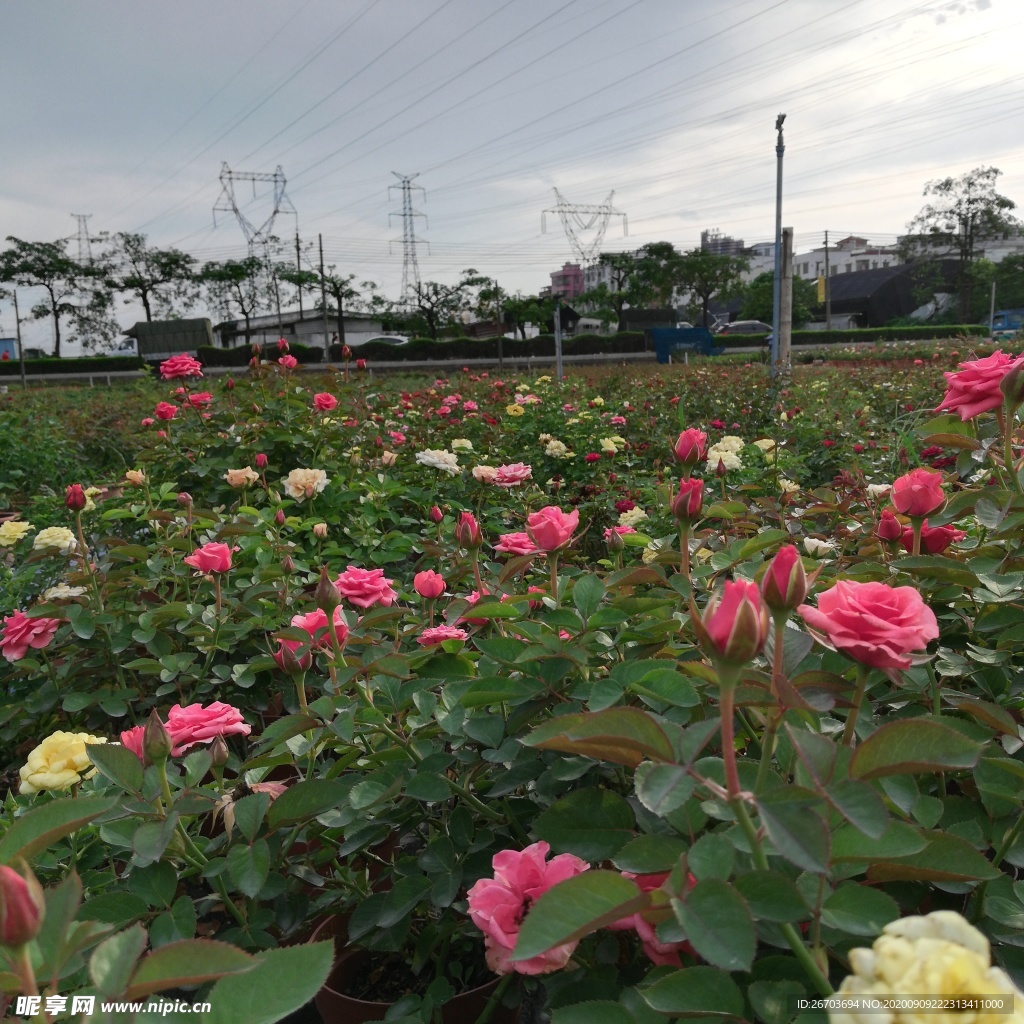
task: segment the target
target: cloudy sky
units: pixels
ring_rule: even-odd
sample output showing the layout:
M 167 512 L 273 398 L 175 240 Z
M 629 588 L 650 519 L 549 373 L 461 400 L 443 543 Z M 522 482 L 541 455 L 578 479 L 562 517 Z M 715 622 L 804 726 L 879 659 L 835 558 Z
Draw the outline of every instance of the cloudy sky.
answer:
M 245 255 L 245 239 L 233 213 L 212 213 L 222 195 L 221 164 L 245 173 L 283 169 L 295 214 L 279 217 L 275 233 L 311 244 L 322 234 L 328 264 L 377 282 L 396 298 L 402 278 L 401 199 L 393 173 L 415 175 L 421 277 L 451 282 L 467 267 L 495 277 L 510 291 L 536 292 L 571 252 L 557 215 L 541 215 L 555 204 L 554 187 L 571 203 L 600 204 L 614 190 L 614 206 L 629 219 L 612 218 L 603 248 L 630 248 L 659 239 L 692 248 L 706 227 L 754 242 L 774 237 L 775 115 L 787 113 L 784 222 L 796 229 L 798 250 L 817 244 L 825 230 L 891 242 L 921 206 L 924 182 L 987 164 L 1001 168 L 1000 191 L 1024 204 L 1024 118 L 1018 54 L 1024 19 L 1021 0 L 216 0 L 181 0 L 159 4 L 120 0 L 49 0 L 6 5 L 0 47 L 8 92 L 0 114 L 6 156 L 0 198 L 2 234 L 40 241 L 75 235 L 74 214 L 89 214 L 92 232 L 141 231 L 155 244 L 181 247 L 203 260 Z M 261 224 L 273 209 L 268 188 L 240 184 L 235 195 L 248 219 Z M 9 305 L 0 303 L 0 334 L 14 333 Z M 46 342 L 47 328 L 27 326 L 27 344 Z

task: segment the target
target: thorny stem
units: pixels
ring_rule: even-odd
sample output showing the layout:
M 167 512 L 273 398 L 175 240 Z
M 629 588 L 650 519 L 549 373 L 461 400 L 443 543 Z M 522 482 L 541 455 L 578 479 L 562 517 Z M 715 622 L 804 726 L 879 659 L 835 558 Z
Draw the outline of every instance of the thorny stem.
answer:
M 723 758 L 728 799 L 732 801 L 739 798 L 740 788 L 736 759 L 734 723 L 735 713 L 734 697 L 736 682 L 736 673 L 731 669 L 724 669 L 719 665 L 721 733 Z
M 681 522 L 679 530 L 681 558 L 680 563 L 680 571 L 686 578 L 688 582 L 690 579 L 690 553 L 689 546 L 690 526 L 688 522 Z
M 857 664 L 857 677 L 853 705 L 846 720 L 842 738 L 842 745 L 849 747 L 853 745 L 855 737 L 855 728 L 871 668 L 865 665 Z

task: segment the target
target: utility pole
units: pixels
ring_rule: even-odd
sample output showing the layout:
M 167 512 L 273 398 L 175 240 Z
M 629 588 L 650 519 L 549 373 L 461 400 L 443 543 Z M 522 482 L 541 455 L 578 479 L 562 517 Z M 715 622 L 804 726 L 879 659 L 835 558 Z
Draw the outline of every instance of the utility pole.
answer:
M 321 283 L 321 288 L 324 334 L 324 347 L 326 360 L 330 361 L 330 341 L 328 319 L 328 313 L 326 291 L 326 284 L 322 240 L 322 234 L 318 234 L 319 252 L 319 268 Z
M 12 289 L 16 326 L 16 336 L 17 340 L 21 379 L 23 388 L 27 389 L 27 384 L 24 352 L 20 326 L 21 322 L 18 303 L 17 293 L 17 289 Z
M 503 371 L 503 349 L 504 333 L 502 316 L 501 297 L 501 290 L 496 280 L 495 283 L 497 320 L 498 328 L 498 335 L 497 340 L 499 371 Z
M 791 370 L 792 315 L 793 297 L 793 251 L 794 229 L 789 227 L 783 230 L 782 264 L 781 310 L 779 315 L 778 360 L 779 372 L 785 374 Z
M 556 361 L 556 380 L 561 381 L 563 376 L 562 347 L 561 310 L 560 296 L 556 301 L 554 320 L 555 353 Z
M 996 283 L 994 279 L 991 284 L 990 303 L 990 313 L 988 323 L 990 335 L 992 334 L 993 328 L 995 305 Z
M 826 331 L 831 331 L 832 327 L 831 318 L 830 270 L 829 247 L 828 231 L 826 229 L 825 234 L 825 300 L 826 322 Z
M 296 262 L 296 270 L 301 274 L 302 269 L 301 264 L 301 249 L 299 232 L 296 230 L 295 240 Z M 301 283 L 297 284 L 298 293 L 299 315 L 300 322 L 303 317 L 303 293 Z
M 773 327 L 771 347 L 771 377 L 775 377 L 779 351 L 781 306 L 782 262 L 782 193 L 784 142 L 783 127 L 786 114 L 779 114 L 776 121 L 777 139 L 776 151 L 777 159 L 776 214 L 775 261 L 773 292 Z

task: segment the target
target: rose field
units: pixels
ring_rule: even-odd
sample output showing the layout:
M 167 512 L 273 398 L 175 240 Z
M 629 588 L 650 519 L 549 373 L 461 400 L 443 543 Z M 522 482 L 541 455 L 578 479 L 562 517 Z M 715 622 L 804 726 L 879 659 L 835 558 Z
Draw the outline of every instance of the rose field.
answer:
M 871 359 L 802 366 L 773 382 L 765 365 L 728 361 L 574 371 L 568 378 L 463 370 L 428 379 L 346 364 L 302 372 L 283 343 L 230 380 L 177 355 L 144 382 L 105 389 L 16 389 L 0 398 L 0 941 L 0 1019 L 236 1022 L 389 1020 L 409 1024 L 644 1024 L 700 1017 L 746 1022 L 1024 1022 L 1024 358 L 961 339 L 896 362 Z

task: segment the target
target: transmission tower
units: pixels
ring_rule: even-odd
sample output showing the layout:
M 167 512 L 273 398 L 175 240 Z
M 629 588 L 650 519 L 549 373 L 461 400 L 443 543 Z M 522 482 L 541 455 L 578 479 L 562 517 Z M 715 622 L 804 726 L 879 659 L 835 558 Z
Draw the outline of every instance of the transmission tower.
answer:
M 622 217 L 624 235 L 629 235 L 626 214 L 614 208 L 612 201 L 614 189 L 602 204 L 572 204 L 555 188 L 556 206 L 542 211 L 542 232 L 546 232 L 546 213 L 558 213 L 573 253 L 581 264 L 589 263 L 597 256 L 610 220 L 612 216 Z M 585 243 L 580 234 L 593 231 L 590 241 Z
M 282 167 L 278 166 L 273 174 L 232 171 L 224 161 L 219 178 L 222 185 L 222 190 L 213 209 L 215 228 L 217 212 L 234 214 L 246 238 L 251 256 L 259 245 L 266 253 L 276 217 L 282 213 L 295 216 L 297 225 L 297 212 L 286 194 L 286 180 Z M 235 188 L 236 183 L 251 182 L 254 200 L 257 195 L 257 183 L 270 183 L 273 187 L 273 207 L 268 217 L 257 227 L 244 214 L 238 204 Z
M 396 172 L 391 172 L 399 179 L 400 185 L 388 187 L 389 199 L 393 189 L 400 188 L 402 195 L 402 210 L 389 214 L 389 226 L 393 217 L 401 215 L 403 224 L 402 244 L 403 248 L 403 266 L 401 302 L 410 303 L 419 287 L 420 281 L 416 244 L 423 242 L 415 235 L 415 217 L 423 217 L 426 224 L 426 215 L 414 210 L 412 203 L 412 190 L 417 189 L 422 192 L 425 200 L 425 192 L 421 186 L 411 184 L 418 174 L 408 175 L 401 175 Z
M 72 237 L 77 239 L 78 257 L 79 264 L 92 264 L 92 259 L 91 242 L 88 229 L 87 222 L 93 215 L 70 214 L 77 221 L 78 229 L 76 235 Z

